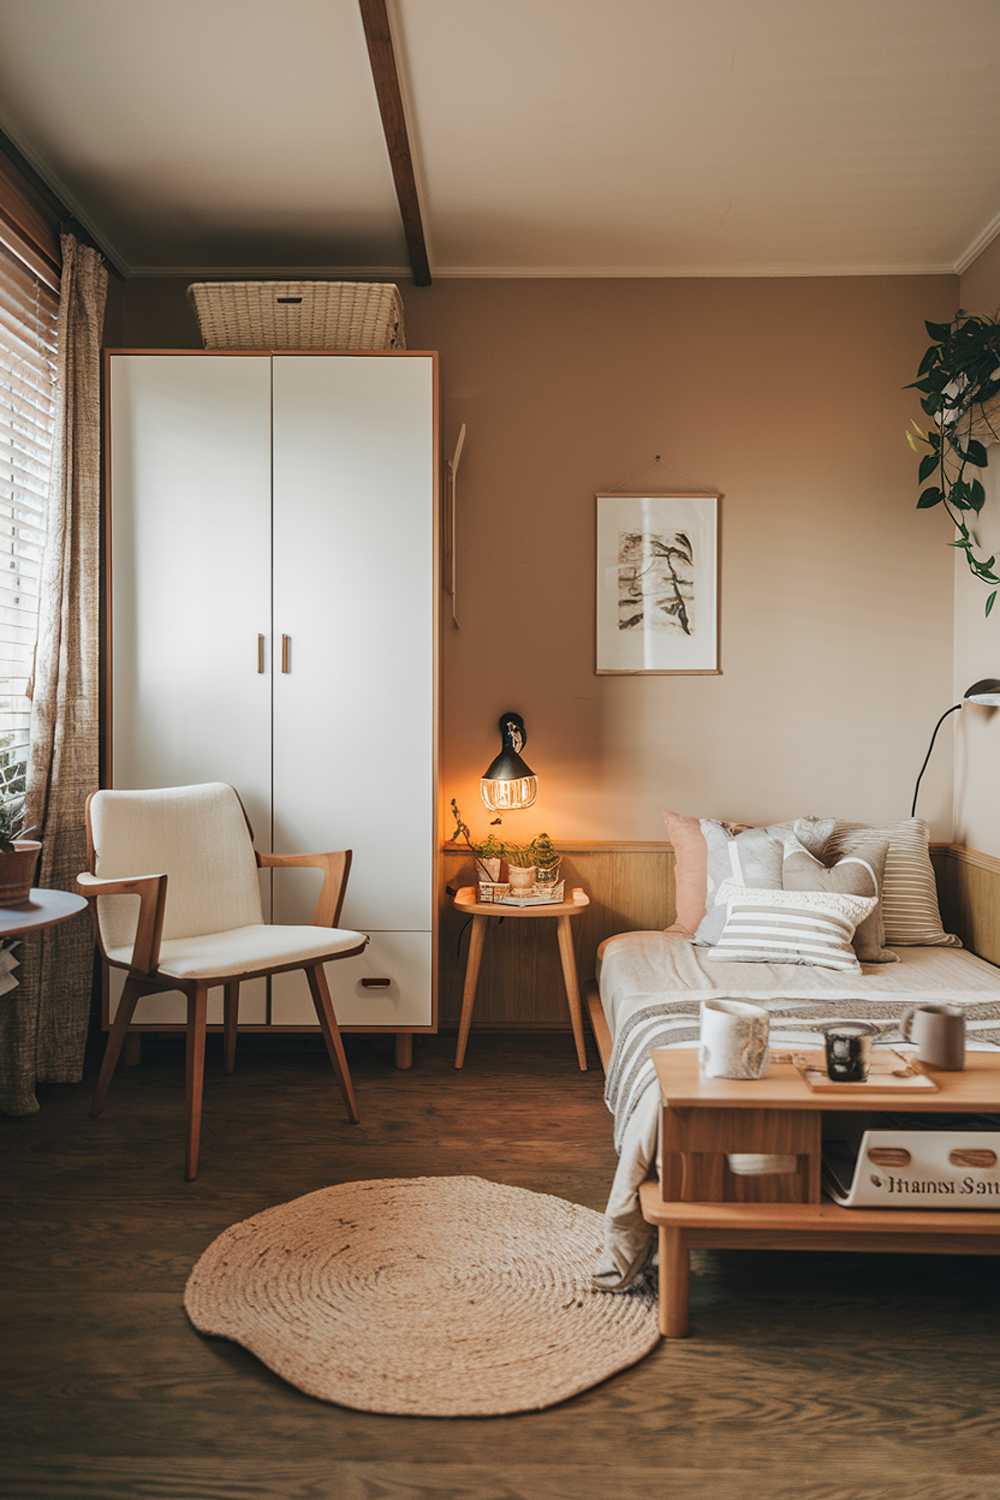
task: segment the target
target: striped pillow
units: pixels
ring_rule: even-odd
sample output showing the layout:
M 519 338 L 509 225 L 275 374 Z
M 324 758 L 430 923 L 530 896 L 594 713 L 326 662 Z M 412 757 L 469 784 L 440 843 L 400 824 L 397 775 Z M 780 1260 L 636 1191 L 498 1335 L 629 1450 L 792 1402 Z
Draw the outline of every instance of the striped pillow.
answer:
M 887 840 L 888 846 L 881 897 L 886 942 L 890 947 L 924 945 L 962 947 L 959 937 L 944 932 L 940 912 L 936 883 L 929 852 L 929 826 L 923 819 L 909 818 L 890 826 L 878 827 L 838 821 L 825 853 L 826 860 L 855 852 L 873 840 Z
M 810 965 L 846 972 L 861 972 L 852 944 L 855 928 L 876 909 L 879 899 L 826 891 L 794 891 L 753 889 L 727 881 L 719 888 L 717 903 L 725 906 L 725 923 L 721 937 L 706 955 L 709 960 Z

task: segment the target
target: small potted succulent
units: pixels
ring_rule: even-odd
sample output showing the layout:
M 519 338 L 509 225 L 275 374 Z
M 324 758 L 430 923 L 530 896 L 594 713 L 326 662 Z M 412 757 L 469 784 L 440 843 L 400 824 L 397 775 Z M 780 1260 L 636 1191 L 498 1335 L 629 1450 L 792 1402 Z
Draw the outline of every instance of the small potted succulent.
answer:
M 467 824 L 463 821 L 456 800 L 452 798 L 451 809 L 455 822 L 452 838 L 465 844 L 475 859 L 480 901 L 495 901 L 507 893 L 507 885 L 501 881 L 502 865 L 506 847 L 491 832 L 485 840 L 474 840 Z
M 509 880 L 512 892 L 524 895 L 534 888 L 536 876 L 536 857 L 535 840 L 529 843 L 521 845 L 511 843 L 504 846 L 508 867 Z
M 40 842 L 24 836 L 32 831 L 24 828 L 24 767 L 19 763 L 11 764 L 5 755 L 0 770 L 0 906 L 21 905 L 28 901 L 41 848 Z
M 553 887 L 558 883 L 561 864 L 561 856 L 552 843 L 547 833 L 543 832 L 538 835 L 534 841 L 536 872 L 536 882 L 539 887 Z

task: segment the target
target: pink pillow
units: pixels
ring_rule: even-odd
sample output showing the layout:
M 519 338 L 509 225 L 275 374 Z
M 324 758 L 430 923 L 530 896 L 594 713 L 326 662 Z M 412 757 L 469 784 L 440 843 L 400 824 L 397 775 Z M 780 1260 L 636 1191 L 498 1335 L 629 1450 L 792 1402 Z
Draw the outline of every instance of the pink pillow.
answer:
M 707 890 L 707 845 L 700 826 L 699 818 L 666 811 L 665 820 L 668 836 L 674 850 L 675 860 L 675 894 L 676 914 L 674 924 L 666 931 L 692 937 L 706 912 Z

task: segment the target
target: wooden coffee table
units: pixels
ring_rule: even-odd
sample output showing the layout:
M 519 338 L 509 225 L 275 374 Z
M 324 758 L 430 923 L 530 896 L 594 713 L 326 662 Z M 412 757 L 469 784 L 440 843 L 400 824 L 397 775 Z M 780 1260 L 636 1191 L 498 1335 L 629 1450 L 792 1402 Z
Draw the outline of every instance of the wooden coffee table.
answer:
M 1000 1254 L 1000 1212 L 971 1210 L 848 1209 L 821 1199 L 820 1175 L 822 1115 L 829 1113 L 1000 1113 L 1000 1054 L 968 1053 L 964 1072 L 947 1072 L 924 1067 L 939 1086 L 935 1094 L 845 1090 L 845 1095 L 812 1092 L 791 1063 L 772 1063 L 766 1078 L 750 1082 L 701 1078 L 697 1050 L 655 1049 L 652 1053 L 661 1093 L 661 1178 L 643 1183 L 640 1194 L 643 1217 L 658 1230 L 660 1331 L 666 1337 L 684 1337 L 688 1331 L 689 1251 L 697 1247 L 767 1249 L 878 1251 L 989 1255 Z M 725 1160 L 727 1153 L 791 1154 L 798 1158 L 798 1172 L 784 1179 L 785 1202 L 736 1201 Z

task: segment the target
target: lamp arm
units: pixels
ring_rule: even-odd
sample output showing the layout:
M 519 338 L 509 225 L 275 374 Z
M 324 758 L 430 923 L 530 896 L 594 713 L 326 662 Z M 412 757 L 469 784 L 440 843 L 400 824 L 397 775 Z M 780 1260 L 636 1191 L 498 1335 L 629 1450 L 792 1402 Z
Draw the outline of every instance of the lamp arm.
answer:
M 963 707 L 963 703 L 961 701 L 945 711 L 938 720 L 931 737 L 929 746 L 916 781 L 910 815 L 911 817 L 915 816 L 920 785 L 930 759 L 938 732 L 946 718 Z

